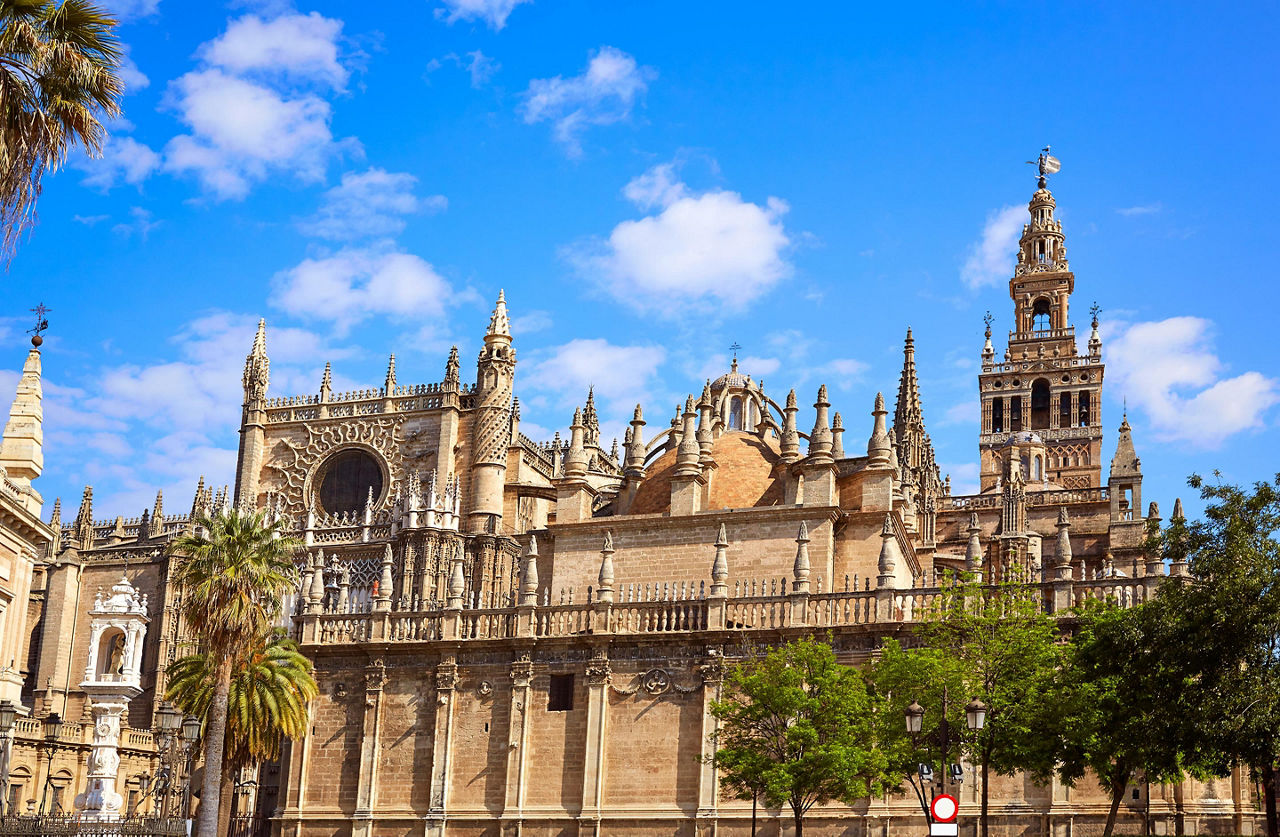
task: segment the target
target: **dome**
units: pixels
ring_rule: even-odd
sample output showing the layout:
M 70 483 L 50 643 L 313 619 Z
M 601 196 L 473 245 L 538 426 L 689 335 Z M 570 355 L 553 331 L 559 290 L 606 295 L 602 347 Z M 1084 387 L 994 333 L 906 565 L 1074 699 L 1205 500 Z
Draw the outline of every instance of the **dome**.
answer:
M 736 357 L 732 360 L 731 370 L 715 379 L 711 385 L 712 392 L 718 392 L 730 388 L 746 388 L 750 381 L 748 376 L 743 374 L 738 371 L 738 362 Z
M 770 506 L 783 502 L 783 484 L 773 474 L 779 455 L 776 439 L 762 440 L 753 433 L 730 431 L 714 441 L 712 451 L 717 467 L 705 510 Z M 671 483 L 677 456 L 677 450 L 668 450 L 650 464 L 647 476 L 638 490 L 628 514 L 660 513 L 669 510 Z

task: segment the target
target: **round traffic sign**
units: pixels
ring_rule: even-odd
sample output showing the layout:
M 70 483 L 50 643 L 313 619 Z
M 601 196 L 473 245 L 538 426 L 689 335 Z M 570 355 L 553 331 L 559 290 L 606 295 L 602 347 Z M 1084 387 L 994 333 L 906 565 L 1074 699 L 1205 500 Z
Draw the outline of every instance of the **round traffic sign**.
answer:
M 955 820 L 958 810 L 958 802 L 953 796 L 946 794 L 942 794 L 933 799 L 931 807 L 933 818 L 935 822 L 951 822 Z

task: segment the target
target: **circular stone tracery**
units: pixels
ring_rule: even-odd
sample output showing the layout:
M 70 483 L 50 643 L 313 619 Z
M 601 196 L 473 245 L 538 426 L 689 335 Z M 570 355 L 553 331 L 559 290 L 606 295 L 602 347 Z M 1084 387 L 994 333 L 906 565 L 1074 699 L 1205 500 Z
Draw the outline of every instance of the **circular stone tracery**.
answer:
M 384 484 L 383 470 L 380 463 L 370 452 L 356 448 L 349 448 L 337 452 L 326 459 L 317 472 L 314 484 L 318 483 L 317 499 L 321 510 L 329 514 L 356 513 L 362 511 L 370 492 L 376 502 L 381 497 Z

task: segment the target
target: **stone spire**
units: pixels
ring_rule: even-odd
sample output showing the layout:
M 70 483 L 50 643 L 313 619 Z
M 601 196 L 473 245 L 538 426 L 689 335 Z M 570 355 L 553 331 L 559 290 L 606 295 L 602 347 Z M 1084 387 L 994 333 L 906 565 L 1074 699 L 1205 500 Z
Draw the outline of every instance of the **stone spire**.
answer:
M 1176 497 L 1170 520 L 1172 523 L 1180 520 L 1184 522 L 1186 520 L 1181 499 Z
M 320 390 L 321 402 L 327 402 L 330 400 L 332 392 L 332 378 L 331 363 L 326 361 L 325 365 Z
M 385 544 L 380 569 L 378 594 L 375 600 L 375 610 L 382 611 L 390 610 L 390 605 L 393 595 L 393 579 L 392 575 L 393 557 L 392 549 L 390 544 Z
M 582 416 L 585 432 L 584 441 L 587 446 L 599 447 L 600 435 L 599 419 L 594 400 L 594 388 L 590 385 Z
M 877 585 L 878 589 L 894 589 L 896 585 L 896 568 L 900 552 L 896 540 L 896 536 L 892 520 L 892 513 L 886 513 L 881 533 L 882 543 L 878 561 L 878 572 Z
M 509 317 L 506 303 L 504 290 L 500 289 L 498 298 L 488 326 L 486 337 L 499 336 L 511 338 Z
M 643 477 L 646 450 L 643 438 L 643 429 L 646 423 L 643 418 L 641 405 L 637 403 L 630 425 L 630 434 L 626 447 L 625 470 L 628 477 Z
M 965 556 L 965 571 L 971 573 L 978 572 L 982 569 L 983 561 L 983 552 L 980 540 L 981 529 L 976 512 L 971 512 L 967 530 L 969 538 Z
M 606 530 L 601 553 L 602 559 L 598 579 L 597 597 L 598 601 L 607 603 L 613 601 L 614 572 L 613 555 L 615 551 L 613 543 L 613 537 L 611 531 Z
M 145 537 L 150 538 L 160 537 L 164 531 L 164 519 L 163 496 L 162 490 L 158 490 L 152 511 L 151 510 L 149 527 L 147 532 L 143 533 Z
M 873 430 L 868 443 L 869 467 L 890 467 L 893 448 L 886 425 L 885 418 L 887 414 L 883 394 L 878 392 L 875 401 L 873 412 L 874 419 Z
M 713 598 L 723 598 L 727 596 L 727 582 L 729 573 L 727 558 L 727 549 L 728 543 L 725 525 L 721 523 L 719 527 L 715 544 L 715 556 L 711 573 L 712 584 L 709 595 Z
M 571 480 L 584 480 L 588 472 L 589 458 L 584 446 L 585 432 L 585 427 L 583 423 L 581 409 L 576 408 L 571 426 L 571 438 L 569 448 L 565 458 L 565 477 Z
M 810 577 L 811 567 L 808 546 L 810 539 L 806 521 L 801 521 L 796 539 L 797 547 L 797 552 L 793 568 L 793 593 L 800 594 L 808 594 L 810 590 Z
M 799 437 L 796 425 L 796 415 L 798 411 L 797 401 L 794 388 L 787 395 L 780 445 L 780 460 L 788 464 L 796 461 L 800 458 L 799 447 Z
M 915 361 L 914 343 L 912 329 L 908 327 L 904 343 L 904 359 L 894 416 L 894 430 L 897 437 L 896 441 L 901 445 L 915 434 L 923 433 L 922 405 Z M 910 466 L 915 467 L 917 463 L 911 462 Z
M 32 480 L 39 476 L 43 469 L 43 424 L 41 366 L 41 356 L 37 337 L 32 339 L 32 347 L 28 352 L 3 432 L 3 438 L 0 442 L 0 464 L 10 481 L 22 488 L 28 488 Z M 38 516 L 40 511 L 38 495 L 27 494 L 23 502 L 27 509 Z
M 831 459 L 832 438 L 828 415 L 829 408 L 828 395 L 826 385 L 821 385 L 814 405 L 816 410 L 815 423 L 809 439 L 809 456 L 815 460 L 827 461 Z
M 520 606 L 525 607 L 536 606 L 539 581 L 537 561 L 538 557 L 538 550 L 536 536 L 530 533 L 528 544 L 523 552 L 520 595 Z
M 1070 522 L 1066 505 L 1060 507 L 1058 519 L 1055 526 L 1058 528 L 1055 570 L 1055 579 L 1061 581 L 1068 581 L 1072 579 L 1073 569 L 1072 570 L 1073 557 L 1070 539 Z
M 85 550 L 92 548 L 94 540 L 93 515 L 93 491 L 92 486 L 85 486 L 80 506 L 72 526 L 72 537 L 78 549 Z
M 682 426 L 681 441 L 677 450 L 675 476 L 695 476 L 700 473 L 699 464 L 701 449 L 696 433 L 696 415 L 693 398 L 691 394 L 687 398 L 682 416 Z
M 389 362 L 384 382 L 384 395 L 389 396 L 395 395 L 394 394 L 397 383 L 396 379 L 395 356 L 393 352 L 389 358 Z
M 696 433 L 700 451 L 700 463 L 705 466 L 711 462 L 713 457 L 712 450 L 714 439 L 712 428 L 712 416 L 713 402 L 709 379 L 705 384 L 697 405 L 698 415 L 698 425 Z
M 845 455 L 842 437 L 845 429 L 842 420 L 841 414 L 838 411 L 834 413 L 831 430 L 832 434 L 832 446 L 831 454 L 834 460 L 844 459 Z
M 443 386 L 445 390 L 457 391 L 459 384 L 459 372 L 460 366 L 457 346 L 455 344 L 451 349 L 447 362 Z
M 246 406 L 258 404 L 265 400 L 269 382 L 269 361 L 266 350 L 266 326 L 265 319 L 260 319 L 251 350 L 246 359 L 242 380 Z
M 1127 411 L 1123 417 L 1119 430 L 1116 451 L 1111 462 L 1110 476 L 1114 479 L 1119 476 L 1141 476 L 1140 460 L 1137 455 L 1133 444 L 1131 427 L 1127 420 Z

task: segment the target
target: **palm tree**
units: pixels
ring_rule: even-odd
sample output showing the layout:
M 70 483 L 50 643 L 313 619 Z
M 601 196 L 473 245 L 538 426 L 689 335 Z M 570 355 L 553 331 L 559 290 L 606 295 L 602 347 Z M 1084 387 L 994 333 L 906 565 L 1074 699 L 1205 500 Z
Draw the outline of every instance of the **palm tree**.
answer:
M 230 509 L 221 514 L 197 517 L 195 532 L 174 540 L 169 547 L 171 553 L 182 557 L 173 574 L 181 592 L 180 610 L 188 631 L 212 662 L 207 668 L 211 685 L 205 717 L 204 775 L 197 832 L 202 837 L 213 837 L 217 830 L 230 692 L 237 661 L 251 659 L 254 646 L 267 636 L 280 609 L 281 596 L 297 584 L 297 571 L 292 557 L 299 541 L 281 535 L 281 521 L 266 523 L 263 514 Z
M 283 740 L 305 736 L 309 717 L 308 704 L 318 693 L 311 662 L 299 652 L 297 644 L 280 629 L 255 641 L 247 656 L 235 662 L 228 698 L 229 711 L 224 757 L 228 770 L 224 770 L 223 792 L 229 784 L 224 778 L 243 766 L 278 758 Z M 175 661 L 167 668 L 168 680 L 165 696 L 183 712 L 207 721 L 214 685 L 210 657 L 205 654 L 194 654 Z M 220 822 L 224 833 L 231 812 L 226 810 Z
M 43 176 L 58 169 L 74 146 L 81 145 L 90 156 L 100 156 L 106 135 L 101 119 L 119 115 L 123 83 L 119 74 L 122 52 L 114 31 L 116 20 L 89 0 L 0 0 L 0 219 L 5 227 L 0 254 L 6 261 L 12 257 L 20 235 L 35 222 L 35 201 L 41 192 Z
M 308 704 L 318 693 L 311 662 L 299 651 L 296 642 L 278 628 L 255 641 L 246 656 L 235 662 L 228 698 L 228 719 L 224 758 L 232 768 L 279 757 L 282 740 L 297 738 L 305 734 L 308 721 Z M 182 658 L 169 665 L 165 697 L 184 713 L 206 721 L 214 689 L 213 670 L 207 654 L 194 654 Z

